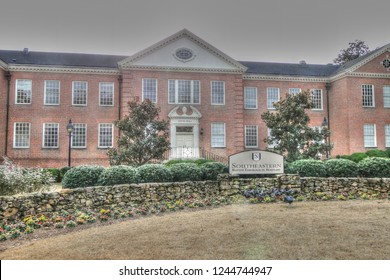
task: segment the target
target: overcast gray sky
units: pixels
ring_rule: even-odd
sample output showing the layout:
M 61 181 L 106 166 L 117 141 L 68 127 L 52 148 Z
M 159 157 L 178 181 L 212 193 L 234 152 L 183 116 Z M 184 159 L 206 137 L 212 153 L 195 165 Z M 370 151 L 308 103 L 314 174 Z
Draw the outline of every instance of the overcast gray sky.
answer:
M 127 55 L 131 55 L 173 34 L 182 29 L 186 28 L 212 45 L 237 60 L 285 62 L 297 62 L 304 59 L 309 63 L 330 63 L 342 49 L 347 47 L 348 42 L 358 39 L 365 41 L 372 50 L 390 43 L 390 0 L 384 0 L 215 0 L 60 0 L 26 0 L 3 0 L 0 6 L 0 49 L 22 50 L 25 46 L 34 51 L 72 52 Z

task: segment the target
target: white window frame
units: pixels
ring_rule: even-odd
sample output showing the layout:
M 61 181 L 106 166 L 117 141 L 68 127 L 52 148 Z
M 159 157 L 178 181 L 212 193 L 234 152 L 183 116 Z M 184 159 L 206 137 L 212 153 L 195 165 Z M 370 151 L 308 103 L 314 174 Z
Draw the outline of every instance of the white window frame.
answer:
M 258 98 L 257 87 L 244 87 L 244 109 L 253 110 L 259 109 L 258 108 Z M 247 105 L 254 105 L 252 104 L 248 104 L 247 101 L 252 99 L 250 99 L 248 98 L 247 94 L 251 94 L 254 93 L 255 95 L 255 107 L 250 107 Z M 254 90 L 254 92 L 250 92 L 253 90 Z
M 258 138 L 259 138 L 258 135 L 258 126 L 256 125 L 245 125 L 245 148 L 257 148 L 258 146 L 258 141 L 259 143 Z M 255 128 L 256 130 L 255 134 L 256 140 L 256 145 L 247 145 L 247 137 L 251 136 L 255 136 L 253 135 L 248 135 L 248 129 L 251 128 Z
M 267 90 L 267 109 L 269 110 L 273 110 L 276 108 L 272 104 L 280 101 L 280 88 L 274 87 L 268 87 Z M 277 95 L 278 97 L 276 101 L 270 102 L 270 94 L 275 94 L 275 92 L 273 90 L 277 89 L 275 90 L 277 90 Z M 272 90 L 272 92 L 270 91 Z
M 222 122 L 215 122 L 211 123 L 211 135 L 210 144 L 212 148 L 226 148 L 226 124 Z M 213 142 L 213 137 L 216 136 L 221 136 L 221 134 L 220 134 L 217 135 L 213 134 L 213 126 L 215 125 L 223 125 L 223 144 L 221 145 L 215 145 Z
M 361 87 L 362 105 L 362 107 L 368 108 L 372 108 L 375 107 L 375 94 L 374 85 L 370 84 L 363 84 Z M 372 104 L 370 105 L 366 105 L 364 104 L 365 99 L 368 95 L 365 96 L 365 87 L 367 87 L 370 86 L 371 88 L 371 92 Z
M 290 95 L 294 95 L 302 92 L 301 88 L 289 88 L 289 93 Z
M 385 146 L 386 148 L 390 148 L 390 124 L 386 124 L 384 130 L 385 128 Z
M 189 80 L 173 79 L 169 79 L 168 82 L 168 104 L 194 104 L 198 105 L 201 104 L 201 85 L 200 80 Z M 179 102 L 179 81 L 189 81 L 191 89 L 190 90 L 190 102 Z M 171 82 L 174 82 L 174 102 L 171 101 L 170 97 L 170 86 Z M 195 82 L 199 83 L 198 84 L 198 98 L 199 102 L 195 102 L 194 100 L 195 94 Z
M 31 130 L 31 123 L 27 122 L 15 122 L 14 125 L 13 146 L 13 148 L 17 149 L 30 148 L 30 144 Z M 17 147 L 17 139 L 16 128 L 18 124 L 22 124 L 24 125 L 28 124 L 28 140 L 27 142 L 28 144 L 24 146 L 18 145 Z
M 30 79 L 17 79 L 15 82 L 15 104 L 31 104 L 32 102 L 32 80 Z M 21 82 L 28 82 L 30 83 L 29 96 L 29 102 L 18 102 L 18 83 Z
M 87 124 L 83 123 L 75 123 L 73 124 L 74 128 L 72 134 L 71 147 L 77 149 L 82 149 L 87 147 L 87 134 L 88 136 L 87 129 Z M 84 125 L 85 131 L 85 137 L 84 135 L 85 141 L 85 145 L 83 146 L 74 146 L 74 140 L 75 132 L 77 128 L 76 127 L 80 125 Z
M 45 80 L 44 83 L 44 105 L 51 106 L 56 106 L 60 105 L 60 81 L 58 80 Z M 47 103 L 47 82 L 58 82 L 58 103 Z
M 221 105 L 225 105 L 226 91 L 225 85 L 225 81 L 218 81 L 214 80 L 216 81 L 211 81 L 210 85 L 211 87 L 211 105 L 217 105 L 217 106 Z M 223 99 L 222 103 L 217 103 L 213 102 L 213 97 L 215 93 L 214 94 L 213 88 L 214 90 L 213 84 L 216 83 L 222 83 L 223 87 Z
M 367 148 L 376 148 L 377 146 L 377 141 L 376 128 L 376 124 L 364 124 L 363 129 L 364 147 Z M 366 135 L 366 127 L 368 126 L 372 126 L 374 134 L 372 135 Z M 366 137 L 373 137 L 373 145 L 371 145 L 366 141 Z
M 115 92 L 114 83 L 112 82 L 99 82 L 99 106 L 106 107 L 113 107 L 115 100 L 114 102 Z M 110 85 L 112 88 L 112 104 L 102 104 L 102 86 L 104 85 Z
M 42 148 L 49 149 L 54 149 L 59 148 L 60 131 L 59 124 L 59 123 L 43 123 L 42 140 Z M 56 125 L 57 127 L 57 146 L 45 146 L 45 137 L 46 125 Z
M 143 101 L 147 99 L 151 100 L 152 103 L 157 103 L 158 97 L 158 80 L 155 78 L 143 78 L 142 81 L 142 101 Z M 144 89 L 145 84 L 144 84 L 147 80 L 154 81 L 155 83 L 155 100 L 153 100 L 149 98 L 145 98 L 145 94 Z
M 87 106 L 88 102 L 88 82 L 86 81 L 72 81 L 72 106 Z M 85 104 L 74 104 L 74 87 L 75 83 L 85 83 L 86 87 L 85 98 Z
M 98 148 L 111 148 L 113 147 L 114 137 L 114 125 L 111 123 L 99 123 L 98 128 Z M 111 145 L 109 146 L 102 146 L 101 143 L 101 136 L 100 131 L 101 133 L 101 126 L 103 125 L 110 125 L 111 127 L 111 135 L 112 133 L 111 138 L 112 138 L 111 141 Z
M 322 111 L 323 109 L 323 93 L 322 89 L 313 89 L 310 91 L 312 100 L 313 102 L 314 98 L 314 94 L 319 93 L 320 101 L 321 104 L 320 108 L 316 108 L 312 108 L 313 111 Z M 314 101 L 313 103 L 313 107 L 314 107 Z
M 390 108 L 390 85 L 384 85 L 383 88 L 383 100 L 384 108 Z M 386 89 L 388 90 L 385 90 Z

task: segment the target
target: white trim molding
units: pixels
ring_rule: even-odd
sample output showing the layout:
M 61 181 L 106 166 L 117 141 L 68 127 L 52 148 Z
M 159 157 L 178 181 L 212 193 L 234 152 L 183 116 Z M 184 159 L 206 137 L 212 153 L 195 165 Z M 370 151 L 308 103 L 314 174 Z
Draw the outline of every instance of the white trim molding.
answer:
M 64 67 L 39 65 L 9 65 L 8 68 L 9 71 L 22 72 L 39 72 L 60 73 L 64 73 L 87 74 L 94 74 L 115 75 L 120 75 L 121 72 L 117 69 L 99 68 L 90 68 L 68 67 Z

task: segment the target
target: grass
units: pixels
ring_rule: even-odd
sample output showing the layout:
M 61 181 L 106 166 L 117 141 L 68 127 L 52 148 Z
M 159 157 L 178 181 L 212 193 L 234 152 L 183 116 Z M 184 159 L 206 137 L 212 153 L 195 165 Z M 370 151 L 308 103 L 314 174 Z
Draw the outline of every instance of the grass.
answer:
M 16 247 L 9 246 L 0 253 L 0 259 L 171 259 L 339 259 L 390 259 L 390 221 L 388 217 L 390 212 L 390 200 L 373 200 L 367 201 L 357 200 L 353 201 L 297 202 L 290 207 L 283 203 L 230 205 L 218 208 L 193 211 L 184 211 L 172 213 L 162 216 L 150 216 L 140 219 L 124 221 L 104 226 L 97 226 L 43 239 L 25 242 Z

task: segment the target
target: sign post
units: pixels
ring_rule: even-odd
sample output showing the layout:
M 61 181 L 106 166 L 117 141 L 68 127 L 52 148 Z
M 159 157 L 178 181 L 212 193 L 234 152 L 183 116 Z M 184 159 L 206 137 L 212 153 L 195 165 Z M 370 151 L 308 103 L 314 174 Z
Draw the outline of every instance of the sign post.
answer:
M 229 175 L 252 174 L 280 174 L 284 173 L 284 161 L 283 156 L 275 153 L 266 151 L 258 150 L 254 150 L 250 151 L 246 151 L 234 154 L 229 156 Z

